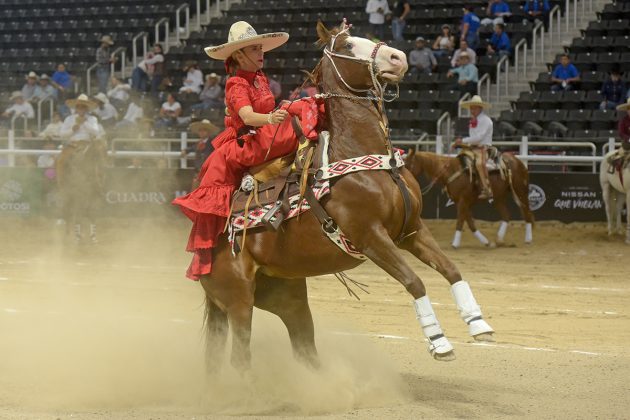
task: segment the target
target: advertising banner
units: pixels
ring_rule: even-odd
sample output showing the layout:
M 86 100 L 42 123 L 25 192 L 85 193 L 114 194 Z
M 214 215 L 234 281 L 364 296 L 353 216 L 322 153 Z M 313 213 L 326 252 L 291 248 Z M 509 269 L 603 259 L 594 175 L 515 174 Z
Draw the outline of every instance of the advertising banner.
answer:
M 30 168 L 0 168 L 0 217 L 9 216 L 28 216 L 39 213 L 42 203 L 42 191 L 44 182 L 50 181 L 45 175 L 44 169 Z

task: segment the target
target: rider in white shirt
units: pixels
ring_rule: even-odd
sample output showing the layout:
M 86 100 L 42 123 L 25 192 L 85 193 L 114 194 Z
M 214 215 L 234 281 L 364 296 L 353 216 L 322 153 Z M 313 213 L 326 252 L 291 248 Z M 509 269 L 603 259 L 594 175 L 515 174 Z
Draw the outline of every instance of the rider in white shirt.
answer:
M 88 99 L 87 95 L 82 94 L 76 99 L 70 99 L 65 102 L 70 108 L 74 108 L 75 112 L 66 118 L 60 130 L 60 136 L 69 143 L 81 141 L 91 141 L 96 139 L 103 135 L 104 133 L 98 122 L 97 118 L 87 113 L 96 107 L 96 104 Z

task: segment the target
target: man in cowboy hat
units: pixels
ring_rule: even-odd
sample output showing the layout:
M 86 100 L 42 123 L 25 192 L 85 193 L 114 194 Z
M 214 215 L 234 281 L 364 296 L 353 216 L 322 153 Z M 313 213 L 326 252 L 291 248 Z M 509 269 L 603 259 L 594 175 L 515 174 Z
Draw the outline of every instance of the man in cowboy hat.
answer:
M 26 82 L 23 86 L 21 92 L 25 101 L 31 101 L 35 96 L 38 87 L 37 83 L 39 79 L 39 77 L 35 72 L 31 71 L 25 78 Z
M 484 102 L 479 95 L 475 95 L 471 100 L 462 102 L 461 107 L 470 109 L 471 119 L 469 125 L 469 136 L 463 138 L 459 137 L 455 139 L 455 145 L 467 145 L 472 149 L 476 156 L 475 165 L 480 181 L 481 193 L 479 198 L 484 199 L 493 197 L 489 181 L 486 164 L 487 156 L 487 148 L 492 145 L 493 123 L 491 119 L 485 114 L 484 110 L 492 106 L 488 103 Z
M 224 108 L 223 91 L 221 85 L 219 84 L 220 78 L 215 72 L 206 75 L 206 81 L 204 87 L 199 96 L 201 102 L 193 105 L 191 108 L 192 112 L 199 111 L 211 108 Z
M 100 92 L 94 97 L 94 101 L 97 103 L 97 107 L 94 109 L 93 114 L 97 116 L 103 127 L 108 128 L 112 127 L 116 122 L 118 118 L 118 112 L 114 106 L 109 102 L 109 100 L 105 94 Z
M 457 74 L 458 78 L 457 83 L 453 86 L 453 90 L 458 90 L 463 93 L 469 93 L 473 95 L 477 93 L 478 71 L 477 67 L 473 64 L 470 63 L 468 52 L 462 52 L 459 56 L 460 66 L 450 70 L 447 74 L 447 78 L 450 78 Z
M 108 84 L 111 71 L 111 65 L 115 60 L 112 56 L 110 48 L 114 43 L 110 35 L 103 35 L 100 41 L 100 47 L 96 51 L 96 61 L 97 63 L 96 74 L 98 82 L 98 86 L 99 92 L 107 93 Z
M 75 99 L 70 99 L 66 101 L 66 105 L 75 111 L 75 112 L 66 118 L 60 130 L 60 136 L 69 143 L 81 141 L 91 141 L 100 137 L 103 133 L 102 129 L 99 125 L 96 117 L 89 115 L 89 111 L 94 110 L 97 106 L 95 102 L 89 100 L 88 95 L 82 94 Z
M 186 77 L 184 81 L 182 86 L 179 91 L 181 93 L 195 93 L 197 94 L 201 92 L 201 87 L 203 84 L 203 74 L 199 68 L 197 61 L 193 60 L 188 60 L 185 64 L 182 71 L 186 72 Z
M 195 189 L 199 184 L 198 175 L 203 164 L 214 150 L 211 142 L 213 138 L 220 130 L 219 128 L 206 119 L 195 122 L 190 125 L 190 131 L 199 137 L 199 141 L 195 144 L 191 145 L 185 149 L 182 150 L 182 156 L 184 157 L 193 152 L 195 153 L 195 159 L 194 163 L 195 171 L 195 175 L 193 180 L 192 189 Z
M 35 117 L 34 110 L 32 106 L 29 102 L 24 100 L 23 94 L 19 91 L 14 91 L 10 97 L 9 100 L 13 102 L 13 105 L 7 108 L 1 115 L 4 120 L 5 118 L 5 125 L 10 126 L 10 120 L 14 117 L 22 115 L 25 115 L 27 119 L 31 119 Z
M 39 85 L 36 90 L 34 97 L 38 100 L 45 99 L 43 98 L 51 97 L 56 100 L 57 96 L 57 91 L 50 83 L 50 77 L 46 74 L 42 74 L 39 80 Z

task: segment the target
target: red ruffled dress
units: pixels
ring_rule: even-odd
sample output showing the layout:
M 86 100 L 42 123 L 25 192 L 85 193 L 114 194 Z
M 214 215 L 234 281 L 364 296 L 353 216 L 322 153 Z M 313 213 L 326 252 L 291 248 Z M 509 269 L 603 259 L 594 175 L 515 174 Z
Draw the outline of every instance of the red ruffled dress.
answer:
M 210 273 L 212 268 L 212 249 L 216 246 L 219 235 L 223 232 L 230 209 L 231 198 L 248 168 L 264 163 L 267 150 L 272 147 L 266 161 L 292 153 L 297 149 L 298 141 L 291 125 L 291 118 L 287 118 L 282 124 L 269 124 L 256 128 L 256 133 L 238 136 L 247 128 L 237 112 L 244 106 L 251 106 L 254 112 L 266 114 L 274 110 L 275 104 L 266 76 L 260 71 L 253 73 L 240 70 L 234 76 L 229 78 L 226 84 L 225 95 L 228 114 L 225 118 L 225 130 L 211 142 L 215 150 L 204 163 L 199 174 L 200 184 L 198 188 L 187 195 L 178 198 L 173 201 L 193 223 L 186 250 L 195 254 L 185 276 L 196 281 L 203 275 Z M 297 115 L 301 120 L 302 128 L 306 137 L 312 140 L 317 138 L 316 128 L 319 115 L 323 110 L 311 97 L 282 106 L 292 116 Z

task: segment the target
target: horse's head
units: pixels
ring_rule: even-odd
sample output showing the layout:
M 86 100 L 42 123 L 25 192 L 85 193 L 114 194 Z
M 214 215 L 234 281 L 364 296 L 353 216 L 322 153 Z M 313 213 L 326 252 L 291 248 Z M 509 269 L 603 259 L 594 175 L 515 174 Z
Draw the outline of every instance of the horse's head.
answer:
M 350 27 L 344 22 L 340 27 L 328 30 L 321 21 L 317 25 L 318 41 L 319 45 L 324 46 L 325 55 L 329 58 L 339 77 L 349 86 L 355 89 L 367 89 L 374 88 L 374 77 L 381 83 L 389 83 L 396 84 L 402 79 L 408 68 L 407 59 L 404 52 L 388 46 L 384 43 L 375 43 L 367 39 L 350 35 L 349 31 Z

